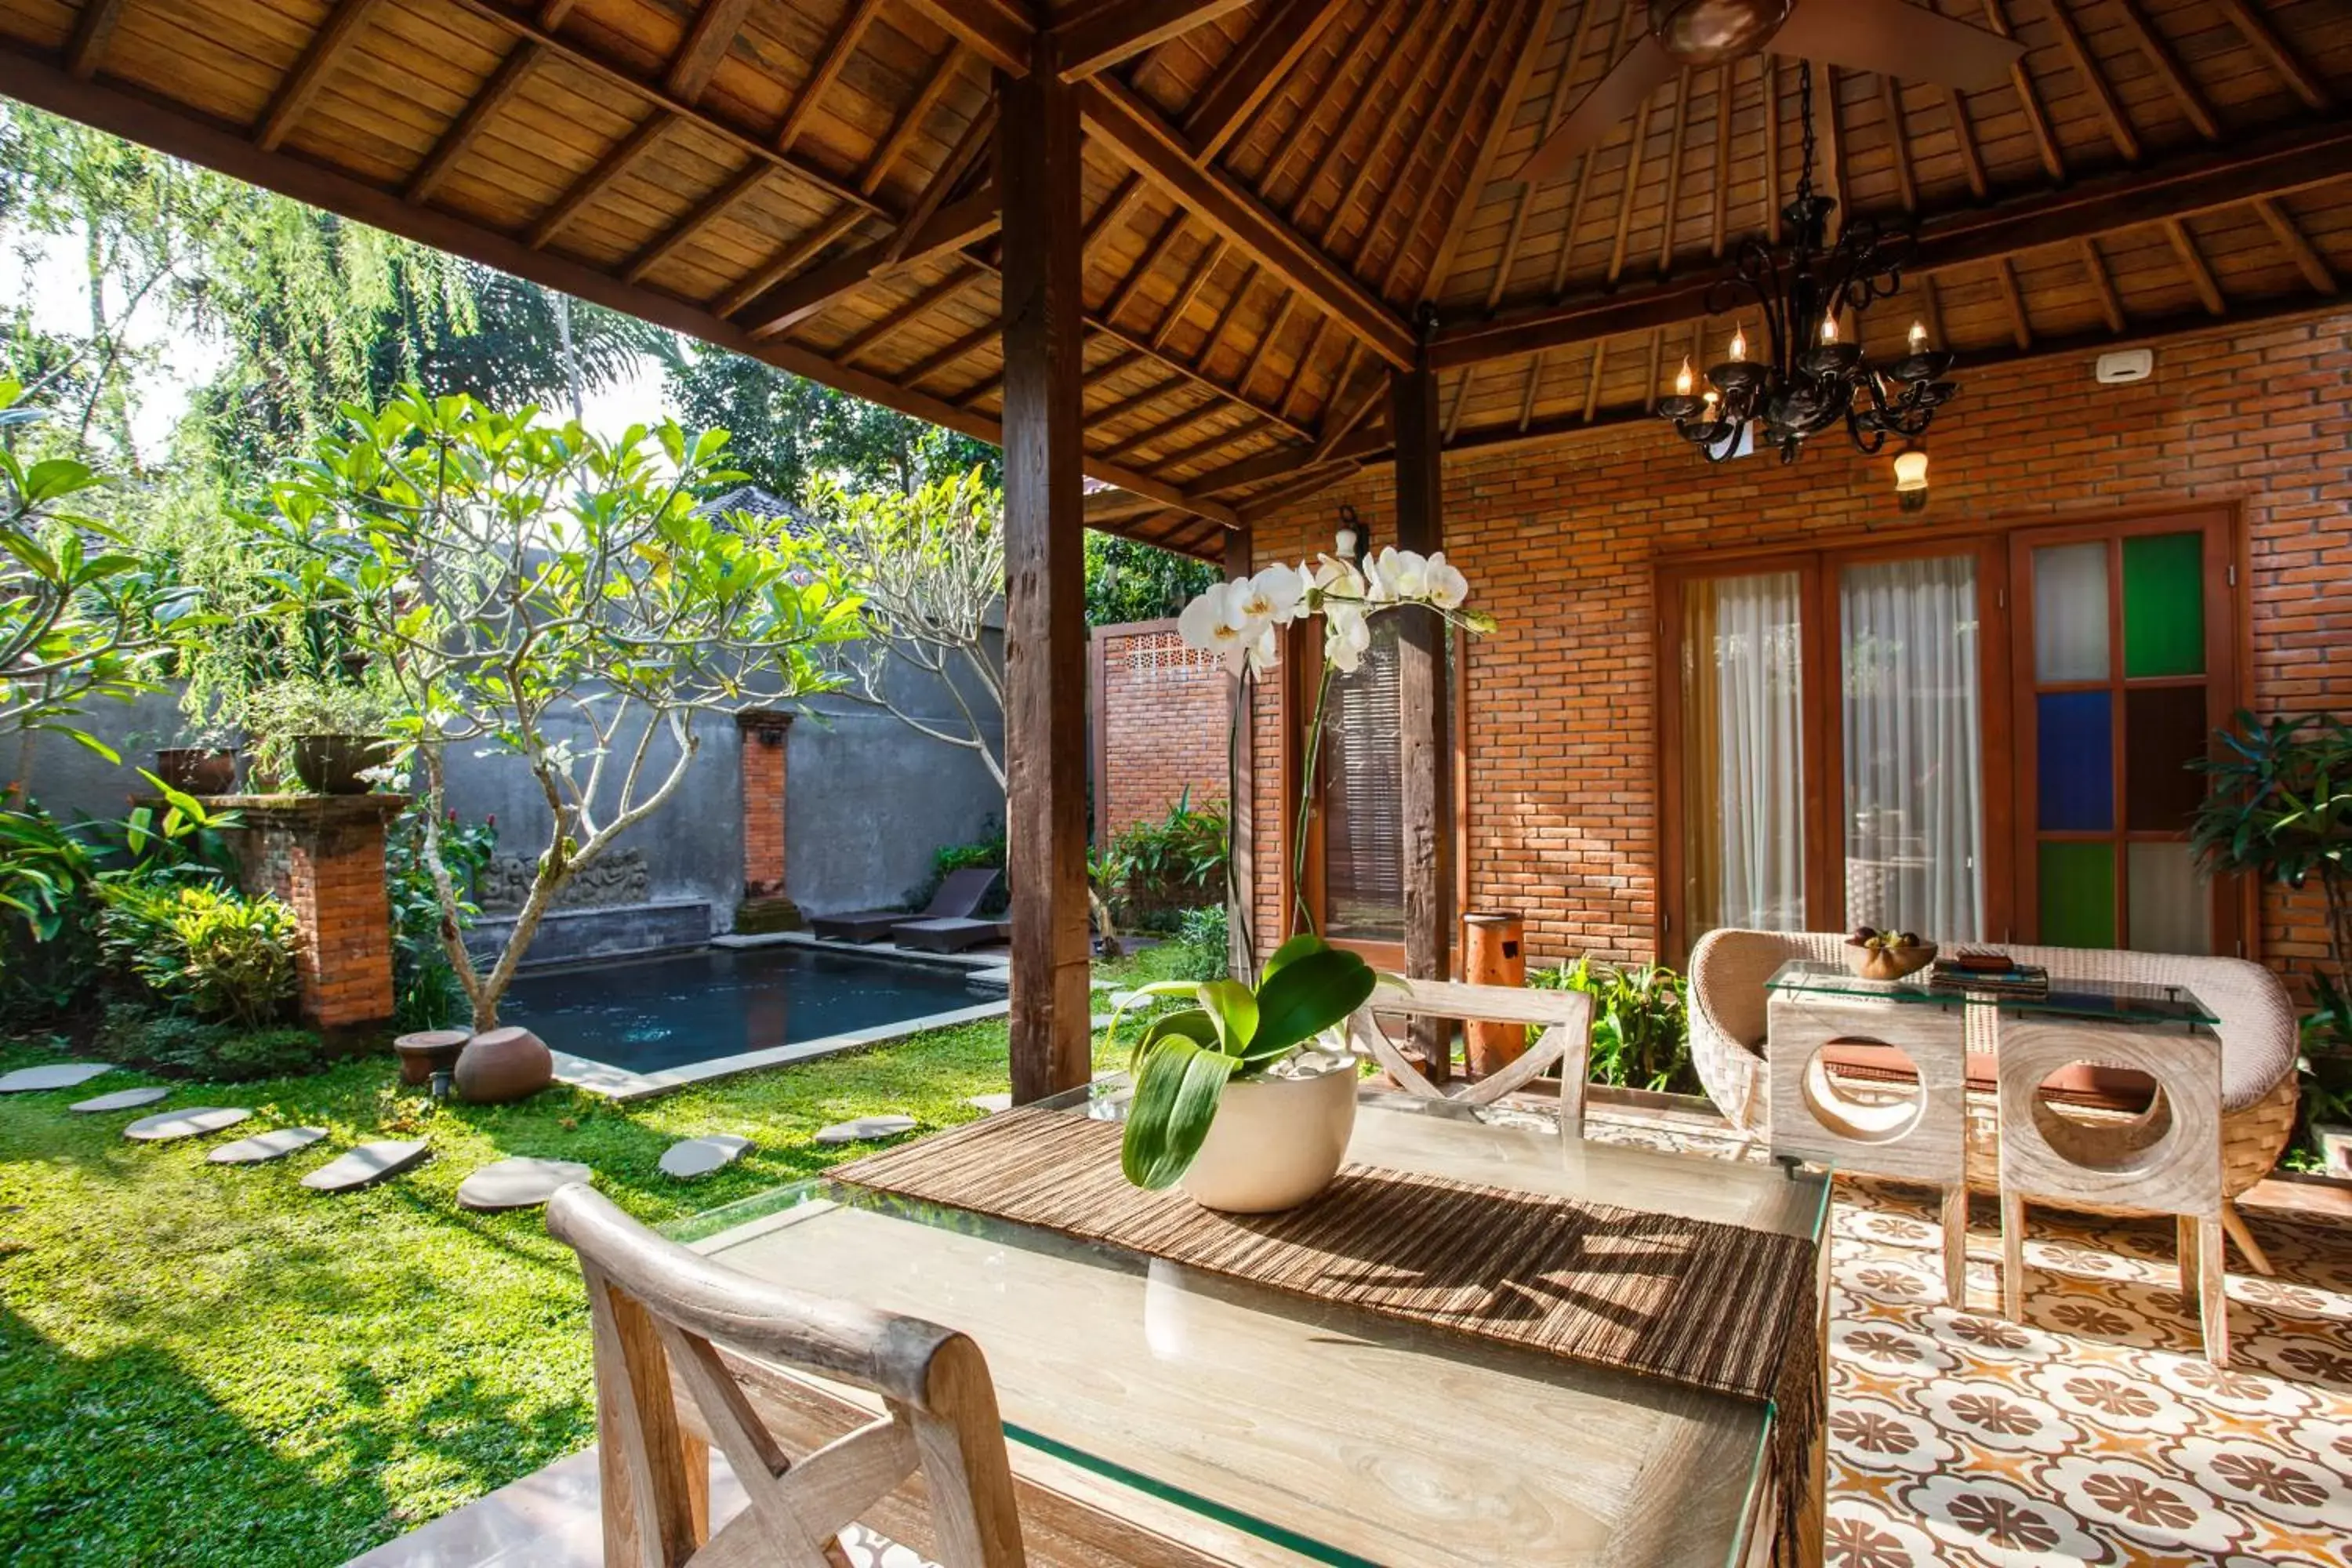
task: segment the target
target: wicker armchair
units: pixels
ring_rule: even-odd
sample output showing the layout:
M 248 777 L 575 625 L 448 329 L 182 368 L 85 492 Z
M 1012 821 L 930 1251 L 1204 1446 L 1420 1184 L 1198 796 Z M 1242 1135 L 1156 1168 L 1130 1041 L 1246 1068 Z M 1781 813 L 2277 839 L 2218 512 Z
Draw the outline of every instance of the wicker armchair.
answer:
M 2047 967 L 2053 978 L 2187 984 L 2218 1018 L 2222 1057 L 2222 1134 L 2225 1196 L 2232 1199 L 2270 1173 L 2293 1131 L 2300 1094 L 2295 1069 L 2299 1028 L 2291 998 L 2276 975 L 2258 964 L 2237 959 L 2013 945 L 2005 949 L 2021 962 Z M 1800 959 L 1842 963 L 1843 935 L 1834 933 L 1719 930 L 1702 938 L 1689 961 L 1691 1046 L 1695 1065 L 1710 1098 L 1737 1128 L 1760 1133 L 1769 1122 L 1769 1075 L 1765 1072 L 1766 981 L 1784 962 Z M 1999 1119 L 1993 1096 L 1972 1089 L 1969 1098 L 1969 1173 L 1972 1189 L 1997 1191 Z M 2224 1226 L 2258 1272 L 2268 1274 L 2271 1267 L 2231 1204 L 2224 1203 Z M 1990 1016 L 1970 1016 L 1970 1052 L 1990 1053 L 1993 1047 Z

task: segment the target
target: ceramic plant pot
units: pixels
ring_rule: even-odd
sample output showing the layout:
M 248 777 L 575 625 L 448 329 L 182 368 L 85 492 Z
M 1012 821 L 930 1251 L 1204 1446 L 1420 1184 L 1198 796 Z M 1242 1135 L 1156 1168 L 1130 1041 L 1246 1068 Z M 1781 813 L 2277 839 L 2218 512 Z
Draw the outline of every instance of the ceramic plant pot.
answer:
M 336 734 L 298 735 L 293 742 L 293 766 L 301 782 L 313 791 L 331 795 L 365 795 L 371 791 L 371 782 L 360 776 L 363 771 L 381 765 L 388 758 L 387 743 L 374 737 Z
M 195 795 L 225 795 L 234 793 L 237 759 L 236 752 L 204 748 L 165 748 L 157 752 L 157 776 L 170 787 Z
M 1236 1214 L 1267 1213 L 1296 1207 L 1315 1196 L 1328 1184 L 1343 1163 L 1355 1119 L 1358 1074 L 1351 1058 L 1327 1069 L 1294 1077 L 1268 1077 L 1228 1082 L 1203 1145 L 1180 1184 L 1192 1198 L 1204 1207 Z
M 500 1103 L 521 1100 L 547 1087 L 552 1080 L 551 1051 L 537 1036 L 520 1026 L 504 1026 L 473 1035 L 457 1056 L 453 1086 L 461 1099 L 470 1103 Z

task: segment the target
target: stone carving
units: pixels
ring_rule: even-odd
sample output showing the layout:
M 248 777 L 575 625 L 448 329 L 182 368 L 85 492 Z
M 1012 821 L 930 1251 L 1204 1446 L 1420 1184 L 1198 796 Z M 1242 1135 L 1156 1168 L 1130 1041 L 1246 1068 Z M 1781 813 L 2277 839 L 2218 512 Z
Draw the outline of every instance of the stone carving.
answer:
M 626 849 L 606 854 L 576 876 L 553 902 L 556 909 L 599 908 L 646 902 L 649 898 L 649 874 L 642 850 Z M 478 881 L 477 902 L 486 914 L 516 914 L 522 909 L 536 874 L 536 861 L 517 856 L 494 857 L 484 868 Z

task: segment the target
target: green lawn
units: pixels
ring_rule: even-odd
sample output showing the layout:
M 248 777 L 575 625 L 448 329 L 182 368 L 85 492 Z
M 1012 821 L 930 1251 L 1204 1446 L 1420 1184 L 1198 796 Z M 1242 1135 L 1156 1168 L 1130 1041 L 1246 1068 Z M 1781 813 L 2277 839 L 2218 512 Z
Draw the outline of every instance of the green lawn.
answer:
M 441 1105 L 400 1086 L 390 1060 L 351 1064 L 320 1076 L 234 1086 L 184 1085 L 165 1105 L 243 1104 L 257 1114 L 236 1131 L 166 1147 L 132 1146 L 119 1136 L 129 1114 L 68 1116 L 68 1101 L 150 1080 L 121 1070 L 81 1089 L 0 1099 L 0 1561 L 330 1565 L 579 1448 L 593 1437 L 584 1301 L 569 1253 L 547 1238 L 539 1211 L 484 1216 L 457 1209 L 454 1192 L 468 1171 L 509 1154 L 584 1161 L 601 1190 L 646 1222 L 666 1222 L 815 1173 L 839 1155 L 808 1142 L 821 1126 L 863 1113 L 904 1110 L 932 1128 L 971 1119 L 965 1098 L 1005 1088 L 1005 1026 L 993 1021 L 919 1037 L 870 1051 L 761 1072 L 625 1108 L 559 1087 L 512 1108 Z M 299 1187 L 297 1177 L 357 1140 L 423 1135 L 435 1145 L 430 1163 L 376 1189 L 331 1199 Z M 656 1159 L 675 1137 L 709 1132 L 748 1135 L 756 1150 L 727 1172 L 685 1185 L 659 1174 Z M 269 1126 L 325 1125 L 331 1140 L 273 1164 L 234 1169 L 206 1164 L 206 1149 Z M 0 1044 L 0 1070 L 54 1058 L 30 1046 Z

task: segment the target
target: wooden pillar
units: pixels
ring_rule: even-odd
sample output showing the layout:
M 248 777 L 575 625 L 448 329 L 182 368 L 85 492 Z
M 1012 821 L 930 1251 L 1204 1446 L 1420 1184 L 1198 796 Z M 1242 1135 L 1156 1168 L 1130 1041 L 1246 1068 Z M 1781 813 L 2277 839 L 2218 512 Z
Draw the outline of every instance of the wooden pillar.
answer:
M 1023 79 L 997 73 L 996 183 L 1003 206 L 1003 381 L 1006 565 L 1008 884 L 1011 900 L 1011 1087 L 1016 1103 L 1085 1084 L 1092 1069 L 1086 856 L 1087 637 L 1083 614 L 1082 365 L 1079 123 L 1076 89 L 1057 79 L 1048 36 L 1040 35 L 1032 71 Z
M 1233 849 L 1227 905 L 1229 972 L 1235 977 L 1250 979 L 1255 976 L 1257 955 L 1253 950 L 1255 902 L 1254 721 L 1252 687 L 1237 675 L 1229 683 L 1236 730 L 1229 810 Z M 1224 570 L 1228 581 L 1248 575 L 1254 571 L 1254 543 L 1251 531 L 1245 527 L 1227 531 L 1224 540 Z
M 1445 625 L 1433 612 L 1419 608 L 1400 609 L 1400 679 L 1405 961 L 1410 978 L 1448 978 L 1450 964 L 1451 835 L 1447 795 Z M 1398 549 L 1427 553 L 1443 548 L 1440 413 L 1436 374 L 1427 365 L 1425 345 L 1413 370 L 1391 372 L 1391 421 L 1395 435 Z M 1450 1077 L 1451 1025 L 1443 1020 L 1415 1018 L 1409 1038 L 1433 1083 Z

